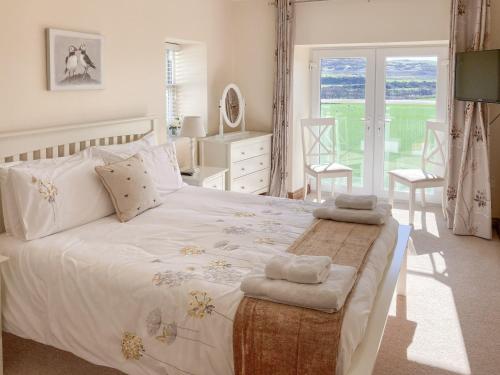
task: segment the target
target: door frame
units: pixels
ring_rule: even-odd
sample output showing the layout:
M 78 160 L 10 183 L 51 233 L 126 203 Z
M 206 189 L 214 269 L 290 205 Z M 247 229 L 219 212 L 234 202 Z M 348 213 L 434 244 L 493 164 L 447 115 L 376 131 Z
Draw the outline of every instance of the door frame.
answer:
M 373 157 L 369 156 L 374 154 L 372 136 L 373 138 L 374 122 L 373 114 L 375 110 L 375 96 L 376 88 L 375 84 L 376 70 L 376 54 L 374 48 L 353 48 L 347 49 L 344 48 L 340 49 L 312 49 L 311 54 L 311 113 L 313 118 L 320 118 L 320 68 L 319 63 L 322 58 L 366 58 L 366 64 L 365 103 L 365 114 L 364 151 L 363 186 L 360 188 L 353 185 L 353 192 L 360 193 L 369 193 L 372 185 L 373 177 Z M 340 188 L 336 187 L 336 190 L 344 190 Z
M 376 83 L 375 108 L 374 155 L 373 157 L 375 165 L 384 167 L 385 129 L 386 124 L 385 115 L 385 91 L 386 69 L 385 59 L 388 57 L 415 57 L 438 56 L 437 67 L 436 116 L 435 121 L 443 121 L 446 119 L 448 90 L 448 46 L 441 46 L 423 47 L 419 46 L 417 47 L 406 47 L 378 48 L 376 51 Z M 385 172 L 382 168 L 382 173 L 374 173 L 373 188 L 373 193 L 378 196 L 384 197 L 388 197 L 388 191 L 384 189 L 384 176 Z M 438 189 L 433 189 L 434 193 L 425 195 L 429 202 L 439 203 L 441 200 L 441 192 L 437 192 Z M 410 193 L 402 192 L 396 190 L 394 195 L 396 199 L 403 200 L 408 200 Z
M 422 45 L 413 45 L 400 46 L 364 46 L 348 48 L 342 47 L 319 48 L 311 49 L 310 63 L 311 81 L 311 117 L 320 117 L 320 68 L 319 63 L 321 58 L 348 58 L 363 57 L 367 59 L 366 81 L 365 88 L 365 150 L 363 189 L 353 187 L 353 191 L 359 193 L 373 193 L 380 197 L 388 197 L 388 191 L 384 189 L 384 169 L 385 117 L 385 57 L 438 56 L 438 63 L 436 105 L 436 121 L 446 121 L 447 111 L 449 70 L 448 45 L 444 44 Z M 435 194 L 427 194 L 428 202 L 440 203 L 441 198 L 441 189 L 435 189 Z M 408 193 L 395 191 L 395 200 L 408 200 Z M 375 166 L 381 166 L 381 170 L 375 171 Z

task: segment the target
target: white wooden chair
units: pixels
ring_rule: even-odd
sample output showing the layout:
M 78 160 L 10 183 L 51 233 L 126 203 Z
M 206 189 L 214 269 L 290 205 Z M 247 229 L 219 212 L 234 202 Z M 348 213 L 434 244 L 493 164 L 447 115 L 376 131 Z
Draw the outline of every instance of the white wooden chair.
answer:
M 421 189 L 422 206 L 425 207 L 425 188 L 443 187 L 445 183 L 446 163 L 446 135 L 449 127 L 446 123 L 431 121 L 427 121 L 426 126 L 421 169 L 399 169 L 389 171 L 389 200 L 392 205 L 394 198 L 394 190 L 396 182 L 408 186 L 410 190 L 409 199 L 409 222 L 412 226 L 414 222 L 414 217 L 416 194 L 416 189 Z M 442 170 L 434 173 L 429 170 L 429 165 L 433 165 Z M 434 146 L 431 150 L 430 139 L 431 133 L 435 141 Z
M 347 189 L 349 193 L 352 191 L 352 169 L 341 164 L 335 163 L 335 119 L 331 118 L 318 118 L 316 119 L 301 119 L 303 153 L 304 163 L 304 199 L 306 199 L 308 183 L 308 176 L 315 178 L 317 186 L 317 199 L 321 202 L 321 182 L 322 178 L 347 178 Z M 334 180 L 332 186 L 332 196 L 334 193 Z

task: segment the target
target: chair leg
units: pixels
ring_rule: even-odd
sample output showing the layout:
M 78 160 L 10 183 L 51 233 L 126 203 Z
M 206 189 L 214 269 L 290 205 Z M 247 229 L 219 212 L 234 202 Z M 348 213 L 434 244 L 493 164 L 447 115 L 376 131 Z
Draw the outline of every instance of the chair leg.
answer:
M 410 186 L 409 206 L 409 223 L 410 225 L 414 225 L 414 217 L 415 205 L 416 193 L 416 189 L 414 186 Z
M 390 173 L 389 178 L 389 202 L 392 206 L 394 202 L 394 196 L 395 182 L 394 178 Z
M 352 192 L 352 173 L 347 176 L 347 190 L 350 195 Z
M 321 179 L 320 175 L 317 175 L 316 179 L 317 185 L 317 201 L 320 202 L 321 202 Z
M 305 201 L 307 196 L 308 190 L 308 184 L 307 173 L 304 173 L 304 187 L 303 198 Z
M 427 207 L 426 206 L 426 197 L 425 188 L 422 188 L 421 191 L 421 203 L 423 208 Z

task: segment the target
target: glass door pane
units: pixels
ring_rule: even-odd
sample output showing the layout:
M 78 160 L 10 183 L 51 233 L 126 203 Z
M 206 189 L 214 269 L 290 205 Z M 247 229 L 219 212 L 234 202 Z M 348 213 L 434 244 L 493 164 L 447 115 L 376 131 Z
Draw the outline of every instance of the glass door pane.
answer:
M 335 161 L 353 169 L 353 187 L 363 188 L 364 184 L 365 167 L 364 163 L 366 103 L 367 57 L 326 57 L 320 59 L 320 117 L 332 117 L 336 119 L 335 136 Z M 337 180 L 336 184 L 345 185 L 345 181 Z
M 385 65 L 385 122 L 384 159 L 384 190 L 388 190 L 388 171 L 396 169 L 420 169 L 424 142 L 426 120 L 436 119 L 436 105 L 438 60 L 437 56 L 428 56 L 424 57 L 387 57 Z M 396 190 L 407 191 L 402 185 L 397 184 Z

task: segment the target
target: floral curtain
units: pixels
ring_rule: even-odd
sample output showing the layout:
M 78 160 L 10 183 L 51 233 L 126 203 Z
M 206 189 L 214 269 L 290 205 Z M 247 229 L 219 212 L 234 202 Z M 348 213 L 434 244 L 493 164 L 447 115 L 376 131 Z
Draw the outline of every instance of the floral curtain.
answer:
M 484 238 L 491 239 L 492 232 L 490 174 L 489 168 L 487 110 L 485 104 L 480 103 L 457 101 L 453 99 L 454 87 L 455 56 L 457 52 L 485 50 L 487 41 L 490 21 L 490 0 L 452 0 L 451 28 L 450 39 L 450 96 L 449 117 L 450 123 L 447 183 L 445 209 L 449 228 L 457 235 L 472 235 Z
M 283 197 L 287 196 L 287 174 L 288 130 L 291 120 L 291 104 L 292 98 L 291 94 L 293 54 L 294 48 L 294 29 L 295 23 L 294 4 L 289 0 L 276 0 L 277 11 L 276 34 L 276 66 L 274 88 L 273 111 L 273 133 L 271 170 L 270 195 L 274 196 Z

